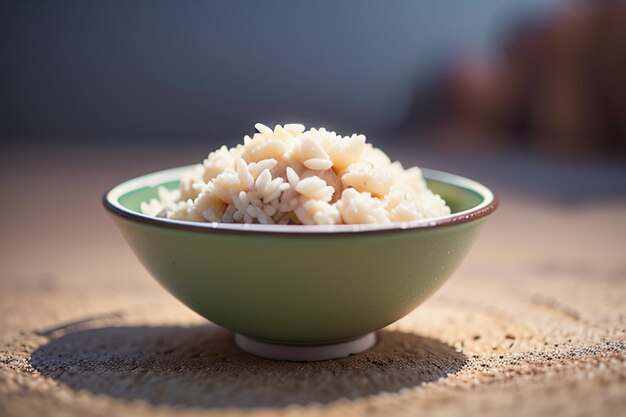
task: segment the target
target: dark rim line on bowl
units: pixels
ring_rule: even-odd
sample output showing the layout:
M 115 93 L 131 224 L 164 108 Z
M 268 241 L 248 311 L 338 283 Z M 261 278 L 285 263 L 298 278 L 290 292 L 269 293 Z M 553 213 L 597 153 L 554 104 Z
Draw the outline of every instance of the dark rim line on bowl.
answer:
M 106 209 L 112 213 L 128 220 L 146 224 L 176 229 L 188 230 L 197 232 L 253 234 L 291 235 L 358 234 L 385 233 L 429 229 L 466 223 L 483 218 L 495 211 L 499 203 L 499 199 L 490 189 L 475 181 L 458 175 L 431 169 L 421 168 L 425 174 L 432 173 L 437 177 L 447 177 L 455 181 L 449 182 L 424 174 L 424 178 L 452 185 L 475 193 L 483 197 L 483 202 L 472 208 L 464 211 L 437 218 L 408 222 L 368 225 L 272 225 L 204 222 L 195 222 L 175 220 L 149 216 L 124 208 L 117 200 L 123 195 L 139 187 L 131 188 L 131 184 L 139 183 L 147 177 L 153 175 L 162 179 L 152 184 L 145 184 L 141 187 L 153 187 L 169 181 L 173 181 L 180 178 L 178 174 L 194 166 L 190 165 L 155 172 L 136 177 L 114 186 L 105 193 L 102 200 Z M 110 198 L 111 193 L 119 192 L 114 201 Z M 130 188 L 124 191 L 118 191 L 124 188 Z

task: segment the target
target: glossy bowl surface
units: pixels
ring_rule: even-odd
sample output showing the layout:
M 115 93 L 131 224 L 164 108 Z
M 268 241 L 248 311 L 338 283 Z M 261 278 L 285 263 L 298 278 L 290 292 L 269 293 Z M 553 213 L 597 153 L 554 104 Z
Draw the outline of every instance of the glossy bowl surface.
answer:
M 497 200 L 489 189 L 474 181 L 455 175 L 428 169 L 422 170 L 430 188 L 444 198 L 453 211 L 451 215 L 435 219 L 387 225 L 338 225 L 334 226 L 252 225 L 184 222 L 145 216 L 139 212 L 140 203 L 156 197 L 158 186 L 176 188 L 181 174 L 190 167 L 180 167 L 137 177 L 114 187 L 104 195 L 104 204 L 139 260 L 162 285 L 185 305 L 216 324 L 255 339 L 288 344 L 314 344 L 335 343 L 352 339 L 382 328 L 409 313 L 430 296 L 448 279 L 469 250 L 487 216 L 497 208 Z

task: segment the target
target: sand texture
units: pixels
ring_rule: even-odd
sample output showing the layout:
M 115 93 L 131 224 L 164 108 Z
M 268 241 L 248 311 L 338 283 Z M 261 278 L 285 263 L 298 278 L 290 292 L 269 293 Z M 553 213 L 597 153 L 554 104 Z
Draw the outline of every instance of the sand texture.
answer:
M 8 175 L 21 161 L 18 155 L 3 165 L 2 183 L 13 198 L 3 201 L 0 278 L 0 416 L 142 416 L 146 415 L 347 416 L 626 416 L 626 200 L 612 199 L 569 205 L 509 191 L 502 192 L 502 205 L 487 225 L 463 265 L 439 293 L 407 317 L 379 333 L 379 343 L 370 351 L 343 359 L 316 363 L 286 363 L 263 360 L 241 352 L 232 344 L 232 335 L 197 316 L 160 288 L 137 261 L 98 203 L 101 191 L 123 177 L 167 166 L 160 162 L 138 170 L 129 168 L 137 154 L 89 168 L 70 157 L 62 169 L 48 161 L 27 159 L 33 171 L 22 176 Z M 68 211 L 66 197 L 75 205 Z M 58 193 L 65 186 L 72 193 Z

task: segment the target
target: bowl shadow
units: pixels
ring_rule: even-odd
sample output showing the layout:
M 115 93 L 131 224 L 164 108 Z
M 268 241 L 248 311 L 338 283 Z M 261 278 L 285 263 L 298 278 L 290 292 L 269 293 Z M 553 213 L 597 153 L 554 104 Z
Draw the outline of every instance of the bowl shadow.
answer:
M 397 331 L 381 330 L 378 344 L 368 351 L 342 359 L 320 362 L 279 362 L 263 359 L 244 353 L 234 346 L 231 333 L 213 325 L 189 327 L 109 327 L 76 331 L 54 338 L 34 351 L 31 356 L 31 365 L 46 377 L 56 380 L 75 390 L 83 390 L 124 400 L 144 400 L 154 405 L 212 408 L 233 407 L 278 407 L 292 404 L 329 403 L 340 398 L 354 399 L 383 392 L 394 392 L 443 378 L 460 371 L 467 362 L 466 356 L 447 345 L 434 339 Z

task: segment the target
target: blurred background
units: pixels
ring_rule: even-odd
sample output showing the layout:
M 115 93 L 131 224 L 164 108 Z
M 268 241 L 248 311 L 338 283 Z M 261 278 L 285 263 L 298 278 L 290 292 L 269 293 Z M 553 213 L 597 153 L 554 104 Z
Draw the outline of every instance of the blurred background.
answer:
M 12 146 L 73 144 L 84 146 L 151 144 L 201 145 L 207 150 L 220 144 L 238 142 L 257 120 L 269 124 L 300 120 L 309 125 L 324 125 L 343 132 L 361 131 L 378 141 L 462 149 L 522 146 L 537 152 L 588 158 L 589 154 L 623 156 L 626 151 L 626 12 L 623 1 L 477 0 L 471 2 L 433 1 L 364 2 L 248 1 L 186 2 L 152 1 L 3 1 L 1 8 L 1 137 Z
M 147 153 L 158 148 L 172 153 L 164 166 L 197 161 L 217 145 L 239 143 L 257 120 L 269 125 L 300 120 L 308 126 L 324 126 L 346 134 L 358 131 L 396 157 L 416 153 L 403 162 L 437 166 L 439 153 L 452 161 L 446 167 L 468 175 L 505 169 L 512 181 L 524 188 L 527 181 L 515 179 L 541 168 L 551 177 L 569 169 L 574 177 L 586 163 L 603 172 L 591 180 L 612 191 L 624 192 L 623 169 L 626 151 L 626 8 L 623 1 L 514 0 L 360 2 L 252 1 L 129 1 L 25 1 L 3 1 L 0 6 L 0 137 L 5 149 L 37 150 L 67 148 L 87 152 L 134 148 Z M 555 182 L 534 181 L 540 190 L 558 188 L 565 197 L 573 197 L 569 177 Z M 483 160 L 478 164 L 472 155 L 478 153 Z M 586 182 L 587 174 L 575 179 Z
M 115 181 L 151 170 L 200 161 L 207 153 L 222 144 L 234 145 L 253 130 L 254 123 L 304 122 L 307 126 L 324 126 L 345 134 L 357 132 L 407 165 L 434 167 L 476 177 L 503 191 L 515 190 L 570 203 L 596 197 L 612 198 L 626 195 L 626 10 L 624 1 L 596 0 L 573 1 L 555 0 L 396 1 L 391 3 L 368 1 L 185 1 L 22 1 L 0 2 L 0 139 L 4 151 L 1 160 L 5 183 L 27 171 L 24 160 L 40 165 L 44 171 L 77 178 L 87 165 L 102 164 L 102 171 L 92 168 L 102 182 L 93 198 Z

